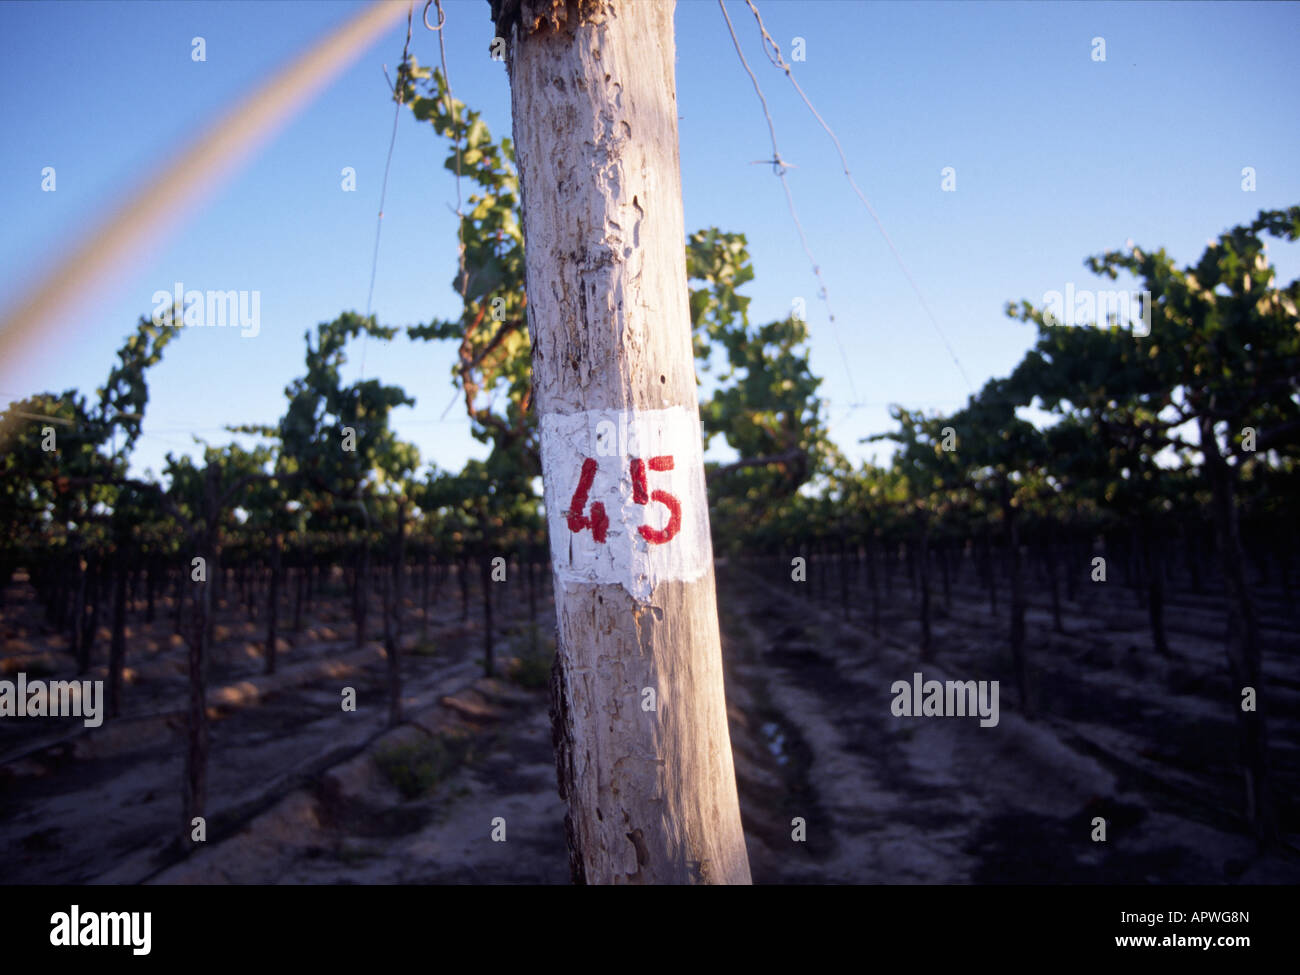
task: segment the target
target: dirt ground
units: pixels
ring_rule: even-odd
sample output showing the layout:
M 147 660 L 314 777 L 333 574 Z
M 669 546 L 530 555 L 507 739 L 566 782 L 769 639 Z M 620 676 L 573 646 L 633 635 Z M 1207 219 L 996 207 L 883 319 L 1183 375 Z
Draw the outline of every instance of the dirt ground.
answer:
M 778 563 L 718 564 L 718 582 L 731 731 L 753 880 L 762 883 L 1290 883 L 1300 880 L 1300 856 L 1291 847 L 1260 854 L 1245 827 L 1219 607 L 1211 596 L 1180 597 L 1169 607 L 1171 659 L 1152 654 L 1143 611 L 1124 589 L 1085 590 L 1064 608 L 1064 634 L 1054 633 L 1048 608 L 1031 598 L 1029 644 L 1036 717 L 1026 719 L 1017 700 L 1002 616 L 995 618 L 973 579 L 955 578 L 950 606 L 936 599 L 932 660 L 920 662 L 915 604 L 905 582 L 896 582 L 875 635 L 858 594 L 845 610 L 834 587 L 794 583 Z M 156 624 L 131 626 L 123 717 L 86 730 L 77 719 L 0 719 L 0 883 L 566 883 L 568 869 L 544 689 L 535 671 L 512 670 L 509 657 L 531 655 L 525 599 L 498 601 L 498 678 L 482 678 L 482 633 L 476 598 L 466 618 L 450 584 L 421 638 L 418 607 L 410 607 L 404 664 L 406 724 L 387 730 L 383 651 L 375 642 L 355 650 L 343 600 L 324 602 L 281 644 L 279 673 L 261 677 L 260 624 L 229 607 L 220 616 L 209 703 L 212 726 L 207 842 L 192 854 L 179 846 L 185 692 L 184 650 L 161 607 Z M 1292 626 L 1265 613 L 1271 746 L 1284 825 L 1293 848 L 1300 840 L 1295 798 L 1300 777 L 1300 646 Z M 1000 680 L 1000 722 L 981 728 L 977 719 L 893 717 L 891 685 L 919 671 L 928 679 Z M 0 616 L 3 674 L 71 678 L 66 643 L 43 630 L 30 588 L 17 581 Z M 342 686 L 357 689 L 358 711 L 340 710 Z M 537 633 L 550 632 L 551 606 L 542 602 Z M 1106 821 L 1106 841 L 1092 840 L 1096 817 Z

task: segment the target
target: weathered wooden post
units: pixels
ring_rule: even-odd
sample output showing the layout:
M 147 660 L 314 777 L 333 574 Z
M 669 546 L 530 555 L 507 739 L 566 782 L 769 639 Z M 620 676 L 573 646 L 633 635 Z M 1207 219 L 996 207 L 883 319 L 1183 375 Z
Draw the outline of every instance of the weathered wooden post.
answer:
M 522 184 L 528 311 L 558 625 L 552 712 L 561 793 L 569 803 L 567 823 L 574 880 L 595 883 L 750 883 L 728 730 L 686 280 L 674 72 L 673 3 L 605 0 L 496 0 L 492 6 L 498 36 L 506 39 L 516 151 Z

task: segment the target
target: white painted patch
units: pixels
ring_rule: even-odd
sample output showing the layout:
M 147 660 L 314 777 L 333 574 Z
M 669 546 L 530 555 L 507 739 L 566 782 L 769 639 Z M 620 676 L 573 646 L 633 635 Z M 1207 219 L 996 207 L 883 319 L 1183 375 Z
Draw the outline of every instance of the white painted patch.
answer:
M 551 414 L 541 417 L 541 456 L 545 486 L 544 491 L 554 572 L 557 580 L 589 584 L 618 584 L 641 602 L 649 601 L 659 581 L 692 580 L 705 575 L 712 558 L 698 413 L 694 409 L 674 408 L 645 411 L 594 410 L 575 414 Z M 579 507 L 584 465 L 594 462 L 585 502 Z M 635 471 L 639 460 L 643 476 L 644 497 L 637 489 Z M 602 525 L 598 505 L 602 507 L 608 526 Z M 680 512 L 673 518 L 674 500 Z

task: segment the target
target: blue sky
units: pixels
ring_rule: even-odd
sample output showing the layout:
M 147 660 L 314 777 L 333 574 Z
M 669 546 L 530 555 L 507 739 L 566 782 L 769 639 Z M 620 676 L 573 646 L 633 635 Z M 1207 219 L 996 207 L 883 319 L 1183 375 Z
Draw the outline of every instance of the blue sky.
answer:
M 902 255 L 974 387 L 1013 368 L 1034 338 L 1031 329 L 1003 317 L 1004 302 L 1093 283 L 1082 259 L 1133 239 L 1190 263 L 1210 237 L 1264 209 L 1300 203 L 1300 122 L 1293 60 L 1300 8 L 1293 4 L 1065 4 L 800 2 L 756 0 L 769 29 L 789 58 L 794 37 L 804 38 L 806 60 L 793 65 L 803 88 L 840 137 L 856 178 Z M 194 451 L 191 433 L 223 444 L 225 424 L 274 422 L 285 410 L 284 387 L 303 370 L 304 332 L 344 310 L 365 308 L 381 179 L 394 112 L 381 66 L 400 61 L 405 20 L 376 43 L 183 223 L 79 307 L 29 358 L 0 362 L 0 400 L 75 387 L 91 394 L 111 369 L 114 351 L 152 305 L 152 294 L 182 280 L 187 288 L 261 292 L 261 329 L 255 339 L 231 329 L 186 329 L 150 374 L 151 401 L 133 468 L 160 470 L 166 451 Z M 755 22 L 742 0 L 728 0 L 731 18 L 770 106 L 794 199 L 837 319 L 833 330 L 771 167 L 767 125 L 714 0 L 681 0 L 676 14 L 677 74 L 686 230 L 715 226 L 747 235 L 757 279 L 747 287 L 754 322 L 784 317 L 799 296 L 807 302 L 813 370 L 823 377 L 832 437 L 855 460 L 882 449 L 858 440 L 889 428 L 887 404 L 950 411 L 970 392 L 886 243 L 845 180 L 831 142 L 760 48 Z M 0 307 L 239 96 L 363 5 L 355 2 L 0 3 L 0 96 L 6 136 L 0 145 L 5 220 L 0 227 Z M 454 179 L 442 167 L 445 145 L 404 112 L 393 157 L 374 301 L 381 323 L 405 325 L 456 315 Z M 400 339 L 352 346 L 344 380 L 375 376 L 404 387 L 418 403 L 397 413 L 394 426 L 430 460 L 453 470 L 487 449 L 473 440 L 451 384 L 452 345 Z M 509 95 L 504 66 L 487 56 L 492 33 L 486 0 L 446 0 L 449 69 L 455 95 L 482 112 L 495 137 L 510 133 Z M 1282 281 L 1300 274 L 1295 245 L 1271 245 Z M 412 49 L 423 64 L 437 63 L 437 40 L 418 23 Z M 340 170 L 356 168 L 357 192 L 342 192 Z M 41 192 L 41 171 L 55 166 L 57 191 Z M 206 39 L 206 63 L 190 59 L 195 35 Z M 1255 168 L 1257 190 L 1244 193 L 1241 172 Z M 942 191 L 942 170 L 956 171 L 956 192 Z M 1106 61 L 1093 61 L 1093 37 L 1105 38 Z

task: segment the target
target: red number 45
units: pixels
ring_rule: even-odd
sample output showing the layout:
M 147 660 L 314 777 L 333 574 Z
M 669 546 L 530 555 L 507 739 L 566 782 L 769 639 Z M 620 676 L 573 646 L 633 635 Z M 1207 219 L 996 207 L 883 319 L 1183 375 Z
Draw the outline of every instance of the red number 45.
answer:
M 669 492 L 661 490 L 650 491 L 647 484 L 646 465 L 652 471 L 669 471 L 675 469 L 672 455 L 661 455 L 644 460 L 636 457 L 631 460 L 631 475 L 634 503 L 642 505 L 658 502 L 669 509 L 669 521 L 664 529 L 655 529 L 645 524 L 638 526 L 638 532 L 649 544 L 665 544 L 677 535 L 681 526 L 681 506 L 679 500 Z M 596 543 L 605 543 L 609 520 L 604 505 L 598 501 L 592 503 L 590 516 L 583 514 L 597 469 L 597 461 L 585 457 L 578 483 L 566 513 L 568 527 L 574 534 L 590 528 Z

